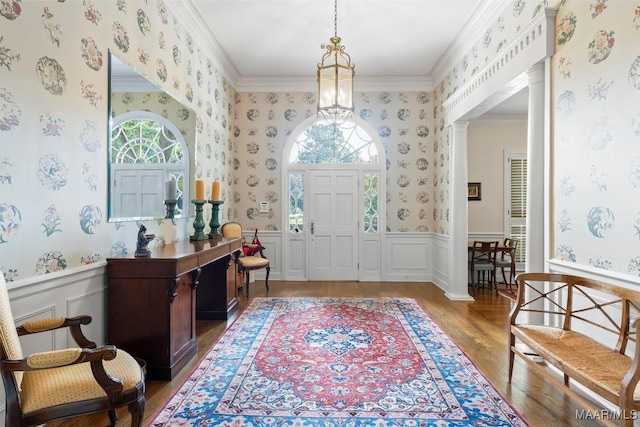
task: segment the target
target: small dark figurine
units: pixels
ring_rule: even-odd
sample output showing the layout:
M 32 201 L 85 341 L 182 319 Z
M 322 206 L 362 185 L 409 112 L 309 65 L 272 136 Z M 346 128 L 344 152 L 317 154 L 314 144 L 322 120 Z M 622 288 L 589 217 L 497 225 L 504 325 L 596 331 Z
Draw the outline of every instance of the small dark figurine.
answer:
M 135 254 L 136 257 L 146 257 L 150 256 L 151 252 L 148 248 L 148 243 L 156 236 L 149 234 L 144 234 L 147 230 L 145 226 L 141 225 L 139 229 Z

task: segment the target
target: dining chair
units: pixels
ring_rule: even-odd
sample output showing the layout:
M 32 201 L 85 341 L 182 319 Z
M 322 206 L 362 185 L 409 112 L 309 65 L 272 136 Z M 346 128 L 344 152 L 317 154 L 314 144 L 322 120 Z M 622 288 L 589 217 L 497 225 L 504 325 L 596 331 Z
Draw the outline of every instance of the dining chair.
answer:
M 80 326 L 91 323 L 91 317 L 86 315 L 70 318 L 60 317 L 40 319 L 26 322 L 17 327 L 14 321 L 4 275 L 0 271 L 0 369 L 5 389 L 5 427 L 20 427 L 40 425 L 50 421 L 101 412 L 108 412 L 111 427 L 117 423 L 116 408 L 127 406 L 131 416 L 131 427 L 140 427 L 145 411 L 145 383 L 144 362 L 111 345 L 99 347 L 84 336 Z M 49 332 L 66 327 L 78 347 L 53 350 L 24 355 L 19 337 L 42 332 Z
M 505 248 L 511 248 L 508 250 L 501 250 L 501 254 L 496 260 L 496 269 L 500 268 L 504 283 L 511 289 L 515 275 L 515 258 L 519 241 L 519 239 L 505 238 L 503 243 Z M 510 272 L 508 283 L 505 274 L 505 268 L 509 268 Z
M 497 241 L 474 241 L 469 262 L 469 266 L 471 277 L 471 285 L 474 297 L 476 293 L 476 288 L 479 288 L 481 277 L 481 272 L 484 281 L 486 272 L 489 289 L 493 286 L 497 295 L 496 274 L 496 258 L 498 243 Z
M 270 266 L 268 258 L 264 254 L 264 248 L 257 238 L 257 228 L 252 243 L 247 243 L 242 238 L 242 249 L 239 255 L 236 259 L 238 268 L 238 272 L 242 274 L 244 278 L 244 284 L 239 284 L 239 287 L 245 286 L 246 297 L 249 296 L 250 271 L 261 269 L 266 269 L 265 285 L 268 292 L 269 289 L 268 281 L 270 270 Z M 221 230 L 223 237 L 227 239 L 242 237 L 242 225 L 236 222 L 228 222 L 222 225 Z

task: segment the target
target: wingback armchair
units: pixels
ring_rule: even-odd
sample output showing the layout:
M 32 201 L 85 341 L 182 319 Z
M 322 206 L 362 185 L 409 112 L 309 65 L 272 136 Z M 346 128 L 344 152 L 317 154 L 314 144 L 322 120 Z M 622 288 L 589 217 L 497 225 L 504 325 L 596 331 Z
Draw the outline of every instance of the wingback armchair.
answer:
M 115 425 L 117 421 L 116 408 L 127 405 L 132 417 L 131 426 L 136 427 L 141 425 L 145 409 L 145 377 L 143 363 L 122 350 L 110 345 L 99 347 L 83 335 L 80 326 L 91 323 L 91 317 L 84 315 L 71 318 L 60 317 L 30 321 L 16 327 L 13 318 L 5 277 L 0 271 L 0 370 L 4 385 L 6 400 L 5 427 L 38 425 L 49 421 L 100 412 L 108 412 L 111 425 Z M 55 330 L 60 328 L 68 328 L 78 347 L 36 353 L 24 357 L 19 336 Z

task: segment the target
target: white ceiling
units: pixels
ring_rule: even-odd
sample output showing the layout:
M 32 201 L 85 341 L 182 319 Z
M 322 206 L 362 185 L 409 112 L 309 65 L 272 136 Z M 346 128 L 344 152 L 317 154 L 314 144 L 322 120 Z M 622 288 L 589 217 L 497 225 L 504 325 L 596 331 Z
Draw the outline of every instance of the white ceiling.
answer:
M 480 35 L 481 28 L 493 20 L 509 0 L 337 0 L 337 33 L 355 65 L 356 76 L 354 84 L 356 90 L 432 90 L 459 58 L 451 54 L 466 50 Z M 192 28 L 196 37 L 207 37 L 221 60 L 223 71 L 238 90 L 315 90 L 317 65 L 325 51 L 320 45 L 328 43 L 334 32 L 334 0 L 182 0 L 168 3 Z M 526 91 L 519 98 L 511 100 L 509 105 L 496 107 L 511 114 L 526 111 Z
M 433 90 L 435 86 L 453 66 L 452 53 L 466 49 L 481 35 L 481 28 L 495 19 L 496 14 L 502 11 L 508 0 L 337 0 L 337 33 L 355 65 L 356 76 L 354 84 L 356 90 L 373 90 L 381 88 L 388 90 Z M 328 43 L 334 32 L 334 0 L 186 0 L 191 18 L 200 20 L 200 27 L 209 32 L 232 80 L 239 90 L 279 90 L 290 89 L 293 82 L 299 83 L 297 89 L 315 90 L 317 65 L 325 51 L 321 46 Z M 522 114 L 526 109 L 526 91 L 506 105 L 497 106 L 491 113 Z
M 334 0 L 190 0 L 224 53 L 242 78 L 269 77 L 316 77 L 316 65 L 325 51 L 321 48 L 334 34 Z M 395 76 L 426 77 L 431 75 L 437 63 L 468 21 L 486 0 L 337 0 L 337 33 L 356 67 L 356 76 L 379 77 Z

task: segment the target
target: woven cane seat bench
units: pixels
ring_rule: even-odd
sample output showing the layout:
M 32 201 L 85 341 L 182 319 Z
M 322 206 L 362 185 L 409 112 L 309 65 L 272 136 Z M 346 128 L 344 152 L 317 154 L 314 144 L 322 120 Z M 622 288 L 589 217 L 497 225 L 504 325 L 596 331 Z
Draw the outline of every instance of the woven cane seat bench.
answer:
M 565 386 L 570 387 L 569 380 L 573 380 L 610 402 L 620 406 L 620 427 L 632 427 L 637 413 L 640 409 L 640 390 L 637 383 L 640 378 L 640 346 L 636 340 L 640 331 L 640 291 L 576 276 L 544 273 L 524 273 L 516 277 L 518 288 L 517 298 L 510 314 L 509 340 L 510 344 L 509 373 L 509 383 L 513 374 L 515 354 L 519 356 L 537 368 L 542 368 L 541 372 L 545 378 L 558 378 L 548 366 L 537 363 L 532 356 L 537 356 L 561 372 Z M 526 318 L 547 318 L 545 325 L 525 323 Z M 629 342 L 635 343 L 635 349 L 628 347 Z

